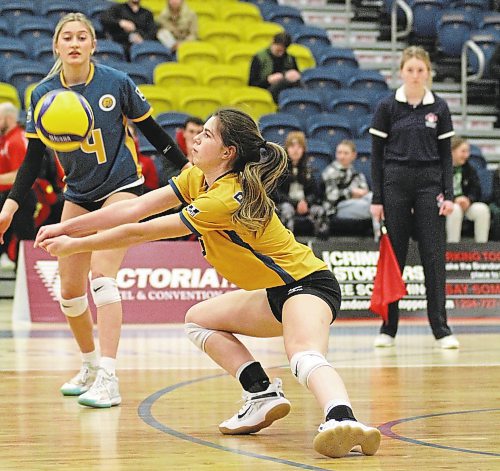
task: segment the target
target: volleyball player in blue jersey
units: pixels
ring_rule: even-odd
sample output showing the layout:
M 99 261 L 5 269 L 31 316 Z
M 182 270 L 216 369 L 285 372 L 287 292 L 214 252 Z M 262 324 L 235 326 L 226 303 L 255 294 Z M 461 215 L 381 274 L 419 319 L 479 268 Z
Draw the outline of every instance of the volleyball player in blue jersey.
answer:
M 81 13 L 70 13 L 63 17 L 56 26 L 53 42 L 54 53 L 57 59 L 48 76 L 33 89 L 27 121 L 28 150 L 24 163 L 20 169 L 13 188 L 0 213 L 0 240 L 8 227 L 20 203 L 38 175 L 45 146 L 37 137 L 32 117 L 36 104 L 47 92 L 57 89 L 71 89 L 83 95 L 91 105 L 96 120 L 90 137 L 76 151 L 57 154 L 66 174 L 65 202 L 62 217 L 64 221 L 123 200 L 131 200 L 142 193 L 143 180 L 132 137 L 127 132 L 126 119 L 133 121 L 158 151 L 181 168 L 188 162 L 172 140 L 151 117 L 152 109 L 136 86 L 126 74 L 106 66 L 92 63 L 91 57 L 96 47 L 95 31 L 89 20 Z M 121 400 L 115 369 L 122 319 L 122 311 L 120 295 L 115 277 L 125 254 L 125 248 L 92 254 L 80 254 L 58 260 L 61 280 L 60 307 L 68 321 L 82 354 L 82 366 L 78 374 L 61 387 L 62 395 L 79 396 L 79 404 L 101 408 L 120 404 Z M 89 271 L 91 275 L 91 292 L 97 311 L 100 353 L 95 348 L 93 336 L 93 322 L 87 301 L 87 287 Z
M 341 294 L 338 282 L 322 260 L 316 257 L 310 248 L 297 242 L 292 233 L 283 226 L 269 197 L 287 166 L 287 154 L 281 146 L 263 140 L 254 121 L 246 114 L 236 110 L 222 109 L 209 119 L 193 144 L 193 166 L 172 179 L 169 186 L 153 191 L 130 202 L 124 202 L 56 225 L 41 227 L 35 243 L 53 255 L 63 256 L 95 250 L 118 249 L 150 240 L 178 237 L 193 233 L 197 236 L 205 258 L 223 276 L 241 289 L 201 302 L 190 308 L 186 316 L 186 332 L 191 341 L 240 382 L 244 391 L 245 404 L 239 412 L 218 426 L 223 434 L 247 434 L 256 432 L 288 414 L 290 405 L 283 392 L 280 378 L 271 382 L 263 368 L 234 334 L 258 337 L 274 337 L 282 335 L 292 371 L 298 381 L 313 393 L 326 415 L 314 440 L 314 447 L 318 452 L 331 457 L 342 457 L 358 444 L 367 455 L 375 454 L 380 444 L 380 431 L 356 421 L 343 381 L 326 359 L 330 325 L 339 311 Z M 139 223 L 134 222 L 181 204 L 185 206 L 180 212 Z

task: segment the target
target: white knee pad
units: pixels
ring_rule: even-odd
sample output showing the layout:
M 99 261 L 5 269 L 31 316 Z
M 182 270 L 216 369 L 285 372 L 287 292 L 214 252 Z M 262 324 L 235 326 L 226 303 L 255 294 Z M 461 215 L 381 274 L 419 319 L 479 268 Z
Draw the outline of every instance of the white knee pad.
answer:
M 69 299 L 65 299 L 61 297 L 59 301 L 60 303 L 60 307 L 65 316 L 70 317 L 77 317 L 83 314 L 86 310 L 88 306 L 88 299 L 86 294 L 82 296 Z
M 201 350 L 205 353 L 205 343 L 209 336 L 216 331 L 208 329 L 202 327 L 197 324 L 193 323 L 186 323 L 184 327 L 187 335 L 190 340 Z
M 293 355 L 290 361 L 290 366 L 293 374 L 302 385 L 306 387 L 308 386 L 308 379 L 312 372 L 318 368 L 324 366 L 332 367 L 321 353 L 314 351 L 301 351 L 303 352 L 298 352 Z
M 109 304 L 121 301 L 121 297 L 118 288 L 116 279 L 109 277 L 101 277 L 91 280 L 91 291 L 93 300 L 96 307 L 100 307 Z

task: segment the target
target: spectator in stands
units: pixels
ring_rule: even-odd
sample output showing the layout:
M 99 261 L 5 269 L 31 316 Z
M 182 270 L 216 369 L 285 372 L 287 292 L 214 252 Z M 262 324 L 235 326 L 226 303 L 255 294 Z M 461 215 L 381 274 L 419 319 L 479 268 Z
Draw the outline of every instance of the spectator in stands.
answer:
M 488 241 L 490 225 L 490 211 L 488 205 L 480 201 L 481 197 L 481 186 L 479 178 L 475 169 L 468 161 L 470 154 L 470 146 L 466 139 L 456 136 L 451 140 L 451 146 L 453 165 L 453 174 L 454 200 L 453 212 L 447 216 L 446 221 L 447 242 L 459 242 L 461 237 L 463 218 L 474 222 L 474 238 L 476 243 L 484 243 Z
M 491 223 L 491 240 L 500 240 L 500 166 L 495 172 L 493 178 L 493 187 L 492 202 L 490 203 Z
M 450 138 L 455 134 L 447 102 L 430 90 L 432 70 L 429 54 L 422 47 L 412 46 L 405 49 L 401 56 L 399 73 L 404 84 L 380 102 L 375 110 L 370 131 L 372 135 L 372 183 L 373 199 L 371 209 L 372 214 L 378 221 L 383 219 L 402 273 L 405 267 L 410 236 L 414 234 L 417 241 L 424 272 L 427 304 L 427 312 L 432 331 L 439 347 L 445 349 L 459 348 L 459 341 L 452 333 L 447 321 L 445 256 L 446 250 L 446 216 L 453 212 L 453 171 L 450 144 Z M 399 316 L 399 305 L 397 301 L 389 305 L 388 320 L 383 323 L 374 343 L 374 347 L 393 347 L 398 328 Z
M 160 42 L 172 51 L 176 51 L 179 45 L 183 42 L 196 40 L 198 36 L 198 22 L 196 13 L 191 10 L 183 0 L 167 0 L 166 7 L 157 18 L 157 22 L 159 26 L 157 37 Z
M 297 230 L 296 224 L 299 219 L 311 226 L 315 236 L 326 239 L 329 235 L 329 226 L 322 203 L 323 194 L 319 176 L 315 176 L 306 153 L 307 145 L 304 132 L 293 131 L 288 134 L 284 146 L 287 152 L 289 159 L 288 171 L 285 178 L 281 180 L 273 196 L 276 204 L 278 215 L 283 224 L 293 233 Z
M 200 118 L 194 116 L 190 116 L 185 120 L 183 128 L 177 131 L 176 136 L 177 143 L 179 147 L 190 161 L 192 162 L 192 152 L 194 140 L 195 136 L 202 132 L 204 123 Z
M 19 169 L 26 155 L 27 143 L 23 128 L 18 124 L 19 110 L 10 102 L 0 103 L 0 207 L 2 207 L 12 187 Z M 10 229 L 4 234 L 3 243 L 0 247 L 0 265 L 2 269 L 13 269 L 17 258 L 18 245 L 20 240 L 32 240 L 35 236 L 34 214 L 36 207 L 36 197 L 33 190 L 29 189 L 25 199 L 13 219 Z
M 324 205 L 326 209 L 327 214 L 330 219 L 334 216 L 339 219 L 358 220 L 372 220 L 370 208 L 372 200 L 372 195 L 367 182 L 366 176 L 355 169 L 353 163 L 357 156 L 355 143 L 350 140 L 343 140 L 337 145 L 336 150 L 335 160 L 325 168 L 322 174 L 322 178 L 325 189 Z M 379 222 L 373 218 L 373 227 L 375 236 L 378 237 L 379 233 Z
M 145 40 L 156 40 L 157 26 L 155 22 L 151 11 L 140 6 L 140 0 L 129 0 L 125 3 L 117 3 L 113 5 L 108 9 L 101 13 L 100 20 L 105 33 L 111 37 L 111 39 L 121 44 L 128 55 L 131 44 L 140 44 Z
M 250 68 L 249 79 L 249 85 L 258 87 L 268 89 L 271 93 L 275 102 L 278 102 L 279 93 L 286 88 L 297 87 L 301 87 L 301 77 L 296 60 L 293 56 L 287 53 L 287 48 L 291 43 L 291 39 L 288 33 L 283 32 L 275 35 L 271 44 L 269 47 L 260 51 L 253 57 Z

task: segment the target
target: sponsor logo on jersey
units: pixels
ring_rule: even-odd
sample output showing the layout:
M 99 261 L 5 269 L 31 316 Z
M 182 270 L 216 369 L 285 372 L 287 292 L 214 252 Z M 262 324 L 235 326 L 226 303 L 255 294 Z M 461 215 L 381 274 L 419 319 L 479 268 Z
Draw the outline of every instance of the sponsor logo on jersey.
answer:
M 144 95 L 137 86 L 135 89 L 135 93 L 139 96 L 142 101 L 146 101 L 146 97 Z
M 434 129 L 435 128 L 436 128 L 438 121 L 438 117 L 436 114 L 432 113 L 428 113 L 425 117 L 425 124 L 426 126 Z
M 196 217 L 197 214 L 201 211 L 192 204 L 191 204 L 185 208 L 188 214 L 192 217 Z
M 300 286 L 297 286 L 288 290 L 288 296 L 289 296 L 294 293 L 296 293 L 304 290 L 302 285 L 298 285 Z
M 243 195 L 244 194 L 240 191 L 233 196 L 233 198 L 240 204 L 242 203 Z
M 106 112 L 114 109 L 116 105 L 116 100 L 113 95 L 107 94 L 102 96 L 99 100 L 99 105 L 100 109 Z

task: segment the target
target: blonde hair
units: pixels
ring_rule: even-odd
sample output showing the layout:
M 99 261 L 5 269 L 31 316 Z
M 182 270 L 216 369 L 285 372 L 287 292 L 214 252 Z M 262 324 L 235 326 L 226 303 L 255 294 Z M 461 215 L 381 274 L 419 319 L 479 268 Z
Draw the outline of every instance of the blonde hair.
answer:
M 462 145 L 469 142 L 465 138 L 458 136 L 453 136 L 451 139 L 451 150 L 453 151 Z
M 233 223 L 239 223 L 249 231 L 255 233 L 261 232 L 268 224 L 275 213 L 275 205 L 269 196 L 275 188 L 279 178 L 288 168 L 288 159 L 286 151 L 280 145 L 264 140 L 255 121 L 247 114 L 237 109 L 223 108 L 212 115 L 218 119 L 217 126 L 223 145 L 227 147 L 234 146 L 236 150 L 232 171 L 238 173 L 242 189 L 242 197 L 241 204 L 232 216 Z
M 425 49 L 419 46 L 410 46 L 403 50 L 401 57 L 400 64 L 400 70 L 402 69 L 407 61 L 413 58 L 418 59 L 425 63 L 429 72 L 428 85 L 429 89 L 432 85 L 432 65 L 429 54 Z
M 48 74 L 46 78 L 52 77 L 58 74 L 62 69 L 62 62 L 60 58 L 56 52 L 56 44 L 59 38 L 62 29 L 67 23 L 72 22 L 80 22 L 84 24 L 91 35 L 94 43 L 96 40 L 96 35 L 95 30 L 91 22 L 83 13 L 76 12 L 72 12 L 63 16 L 56 25 L 55 30 L 53 37 L 53 53 L 56 60 L 54 64 Z
M 301 131 L 293 131 L 289 132 L 285 140 L 284 147 L 286 149 L 291 146 L 294 142 L 295 140 L 305 151 L 307 150 L 305 133 Z
M 337 144 L 337 147 L 341 145 L 343 145 L 349 148 L 350 148 L 351 152 L 356 153 L 357 151 L 356 144 L 351 140 L 345 139 L 343 140 Z

